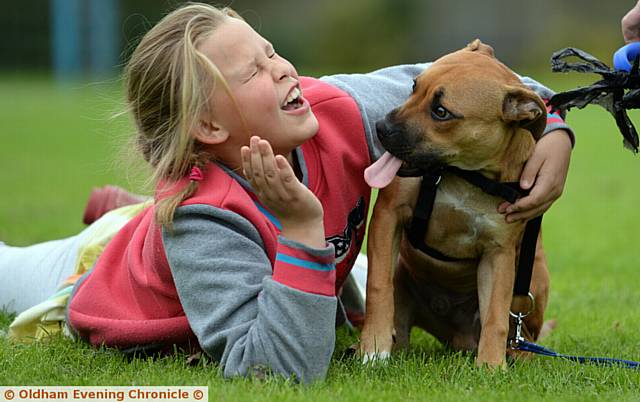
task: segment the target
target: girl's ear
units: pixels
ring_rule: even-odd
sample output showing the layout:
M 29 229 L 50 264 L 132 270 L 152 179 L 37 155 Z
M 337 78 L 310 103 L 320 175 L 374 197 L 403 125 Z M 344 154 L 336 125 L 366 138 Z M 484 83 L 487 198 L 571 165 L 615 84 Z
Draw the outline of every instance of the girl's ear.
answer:
M 229 132 L 222 126 L 213 120 L 205 119 L 201 119 L 192 130 L 192 135 L 201 143 L 213 145 L 220 144 L 226 141 L 229 136 Z

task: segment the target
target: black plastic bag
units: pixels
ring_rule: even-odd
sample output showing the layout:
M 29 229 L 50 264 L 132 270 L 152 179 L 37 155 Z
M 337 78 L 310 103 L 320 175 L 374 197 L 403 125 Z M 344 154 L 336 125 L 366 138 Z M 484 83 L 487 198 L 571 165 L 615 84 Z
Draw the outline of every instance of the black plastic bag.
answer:
M 612 114 L 623 137 L 624 146 L 638 154 L 639 140 L 637 132 L 627 113 L 627 109 L 635 109 L 640 108 L 640 89 L 639 58 L 636 58 L 630 72 L 612 70 L 611 68 L 593 56 L 579 49 L 573 48 L 566 48 L 554 53 L 551 59 L 553 72 L 565 72 L 574 71 L 582 73 L 595 73 L 601 75 L 603 79 L 587 87 L 580 88 L 555 94 L 548 102 L 554 110 L 564 112 L 574 107 L 583 108 L 589 104 L 599 105 Z M 585 62 L 568 63 L 562 59 L 574 56 Z

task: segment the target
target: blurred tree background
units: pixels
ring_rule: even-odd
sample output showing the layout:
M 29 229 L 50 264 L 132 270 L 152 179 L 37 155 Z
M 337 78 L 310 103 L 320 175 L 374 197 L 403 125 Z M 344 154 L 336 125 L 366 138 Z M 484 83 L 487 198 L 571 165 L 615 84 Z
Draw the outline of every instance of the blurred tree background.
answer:
M 126 110 L 120 73 L 129 55 L 143 34 L 166 13 L 185 2 L 178 0 L 4 0 L 0 18 L 0 188 L 7 189 L 12 197 L 0 197 L 0 240 L 12 244 L 27 244 L 75 234 L 84 227 L 79 219 L 92 185 L 119 184 L 135 191 L 151 193 L 153 187 L 147 180 L 150 175 L 129 141 L 134 129 Z M 321 0 L 236 0 L 218 5 L 231 5 L 258 31 L 273 42 L 278 52 L 294 63 L 301 74 L 316 76 L 340 72 L 364 72 L 390 65 L 434 60 L 445 53 L 461 48 L 477 36 L 494 47 L 498 57 L 521 74 L 530 75 L 559 91 L 594 81 L 596 76 L 550 74 L 549 58 L 554 51 L 567 46 L 581 47 L 609 64 L 613 52 L 622 44 L 619 21 L 636 0 L 579 0 L 525 2 L 513 0 Z M 569 123 L 575 126 L 579 139 L 571 169 L 583 169 L 584 181 L 591 183 L 592 176 L 624 171 L 628 175 L 615 178 L 638 177 L 638 165 L 623 165 L 632 162 L 632 154 L 619 151 L 620 141 L 613 119 L 593 106 L 584 112 L 570 113 Z M 608 195 L 621 194 L 628 186 L 604 183 L 595 188 L 606 188 Z M 615 148 L 617 157 L 601 158 L 602 146 Z
M 388 65 L 432 60 L 443 54 L 461 47 L 476 37 L 492 45 L 502 60 L 519 71 L 543 71 L 549 69 L 549 57 L 553 51 L 569 45 L 582 48 L 609 63 L 610 56 L 621 44 L 620 19 L 633 4 L 634 0 L 566 0 L 562 1 L 464 0 L 441 1 L 419 0 L 237 0 L 216 5 L 228 5 L 240 12 L 247 21 L 275 44 L 278 51 L 293 62 L 301 72 L 312 75 L 339 72 L 365 71 Z M 60 76 L 80 76 L 86 78 L 108 75 L 116 75 L 142 34 L 165 14 L 184 2 L 173 0 L 31 0 L 3 2 L 0 18 L 0 70 L 14 72 L 52 72 Z

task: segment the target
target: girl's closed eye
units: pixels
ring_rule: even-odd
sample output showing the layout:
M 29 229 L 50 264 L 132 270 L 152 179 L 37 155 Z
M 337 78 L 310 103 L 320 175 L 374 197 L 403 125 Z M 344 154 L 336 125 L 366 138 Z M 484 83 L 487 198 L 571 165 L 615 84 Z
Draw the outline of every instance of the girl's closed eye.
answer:
M 276 51 L 272 48 L 270 48 L 267 52 L 267 56 L 269 59 L 273 59 L 278 55 Z M 260 67 L 259 69 L 259 65 L 247 78 L 244 82 L 244 83 L 249 82 L 252 78 L 258 74 Z

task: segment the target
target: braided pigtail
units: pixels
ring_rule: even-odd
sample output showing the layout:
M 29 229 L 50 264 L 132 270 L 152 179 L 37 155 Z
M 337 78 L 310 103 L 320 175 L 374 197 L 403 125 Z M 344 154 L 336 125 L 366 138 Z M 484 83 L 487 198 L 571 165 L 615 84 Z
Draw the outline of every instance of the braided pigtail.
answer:
M 133 53 L 125 71 L 128 104 L 133 116 L 137 131 L 136 142 L 145 159 L 153 168 L 152 182 L 162 183 L 156 194 L 155 217 L 157 223 L 172 230 L 172 220 L 177 207 L 196 192 L 202 172 L 211 156 L 204 153 L 192 134 L 193 128 L 198 124 L 203 113 L 210 110 L 211 95 L 217 85 L 221 85 L 229 94 L 229 87 L 217 67 L 198 47 L 222 24 L 230 18 L 242 18 L 230 8 L 219 9 L 206 4 L 191 3 L 168 14 L 145 35 Z M 176 193 L 167 194 L 187 175 L 192 178 L 185 187 Z

